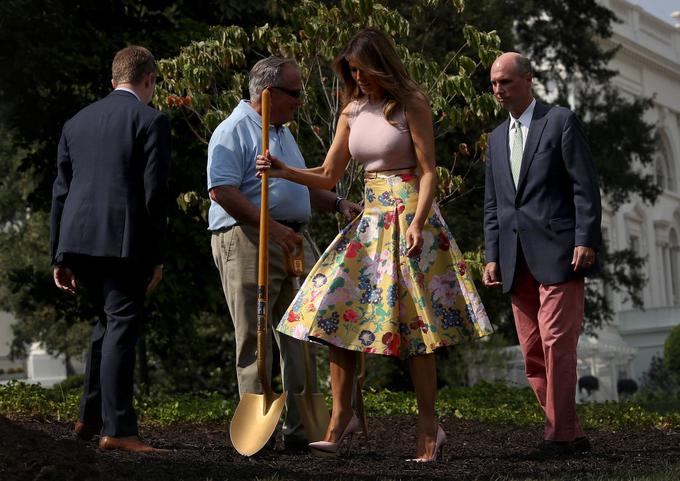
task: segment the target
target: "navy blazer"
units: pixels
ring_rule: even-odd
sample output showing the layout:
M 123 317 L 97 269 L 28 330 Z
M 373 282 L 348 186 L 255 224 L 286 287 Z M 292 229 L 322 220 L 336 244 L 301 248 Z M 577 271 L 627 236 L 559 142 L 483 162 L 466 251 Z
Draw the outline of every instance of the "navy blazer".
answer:
M 130 92 L 116 89 L 106 97 L 82 109 L 64 125 L 58 149 L 57 176 L 53 186 L 51 221 L 51 254 L 53 264 L 62 263 L 64 254 L 77 254 L 100 257 L 135 258 L 151 265 L 161 264 L 164 254 L 164 238 L 167 224 L 168 180 L 170 157 L 170 125 L 167 116 L 141 102 Z
M 499 262 L 504 293 L 510 291 L 515 274 L 518 248 L 520 244 L 529 269 L 538 282 L 548 285 L 567 281 L 573 278 L 596 274 L 599 269 L 599 262 L 586 270 L 574 272 L 571 263 L 575 246 L 587 246 L 599 251 L 601 243 L 601 208 L 598 176 L 580 123 L 575 114 L 566 108 L 536 102 L 523 155 L 517 190 L 512 179 L 509 155 L 509 118 L 490 133 L 487 149 L 485 193 L 485 217 L 484 221 L 486 262 Z

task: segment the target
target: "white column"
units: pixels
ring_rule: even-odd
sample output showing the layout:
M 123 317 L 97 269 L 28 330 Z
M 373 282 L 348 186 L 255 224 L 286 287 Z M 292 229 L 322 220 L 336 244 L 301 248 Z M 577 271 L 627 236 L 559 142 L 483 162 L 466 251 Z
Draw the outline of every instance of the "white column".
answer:
M 666 301 L 665 306 L 669 306 L 672 305 L 672 283 L 670 275 L 670 265 L 671 267 L 670 250 L 668 245 L 664 245 L 663 250 L 664 255 L 663 260 L 663 270 L 665 281 L 664 291 L 666 294 Z
M 611 397 L 614 401 L 618 401 L 619 399 L 617 386 L 618 378 L 617 366 L 616 359 L 615 355 L 608 359 L 610 363 L 611 387 Z
M 659 266 L 660 268 L 655 269 L 655 275 L 649 278 L 649 282 L 652 286 L 652 290 L 655 298 L 653 301 L 655 306 L 663 306 L 667 304 L 666 297 L 666 292 L 663 287 L 665 282 L 663 265 L 663 245 L 656 243 L 656 254 L 655 265 Z

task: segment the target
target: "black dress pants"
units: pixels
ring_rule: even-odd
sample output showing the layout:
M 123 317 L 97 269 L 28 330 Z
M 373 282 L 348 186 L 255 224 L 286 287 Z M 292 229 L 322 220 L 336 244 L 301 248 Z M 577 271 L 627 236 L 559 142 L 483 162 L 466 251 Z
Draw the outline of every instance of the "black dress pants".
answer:
M 89 425 L 102 425 L 101 435 L 119 437 L 132 436 L 138 433 L 136 414 L 133 407 L 133 392 L 135 352 L 144 305 L 145 287 L 152 269 L 143 267 L 138 260 L 79 256 L 68 256 L 64 263 L 73 268 L 78 286 L 84 290 L 99 314 L 91 336 L 85 371 L 84 390 L 80 408 L 80 420 Z

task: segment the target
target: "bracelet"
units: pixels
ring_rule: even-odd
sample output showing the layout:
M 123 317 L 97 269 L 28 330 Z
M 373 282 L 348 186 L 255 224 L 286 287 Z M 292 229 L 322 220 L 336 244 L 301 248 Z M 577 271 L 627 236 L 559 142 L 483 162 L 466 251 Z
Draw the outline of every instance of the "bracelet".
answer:
M 334 208 L 336 212 L 340 212 L 340 204 L 344 199 L 345 198 L 341 196 L 337 196 L 337 197 L 334 204 Z

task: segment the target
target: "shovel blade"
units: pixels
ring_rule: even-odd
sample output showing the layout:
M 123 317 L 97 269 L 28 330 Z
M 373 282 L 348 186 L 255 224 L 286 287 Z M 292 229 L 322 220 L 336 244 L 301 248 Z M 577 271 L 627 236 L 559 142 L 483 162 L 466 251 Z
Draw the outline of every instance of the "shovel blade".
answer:
M 264 394 L 258 394 L 248 393 L 244 394 L 235 411 L 230 426 L 230 436 L 233 447 L 243 456 L 252 456 L 263 448 L 273 433 L 281 416 L 287 396 L 287 392 L 274 396 L 269 407 Z
M 301 416 L 305 433 L 309 442 L 314 442 L 323 440 L 330 420 L 330 414 L 325 402 L 324 394 L 318 393 L 311 394 L 301 393 L 293 395 L 299 412 Z

